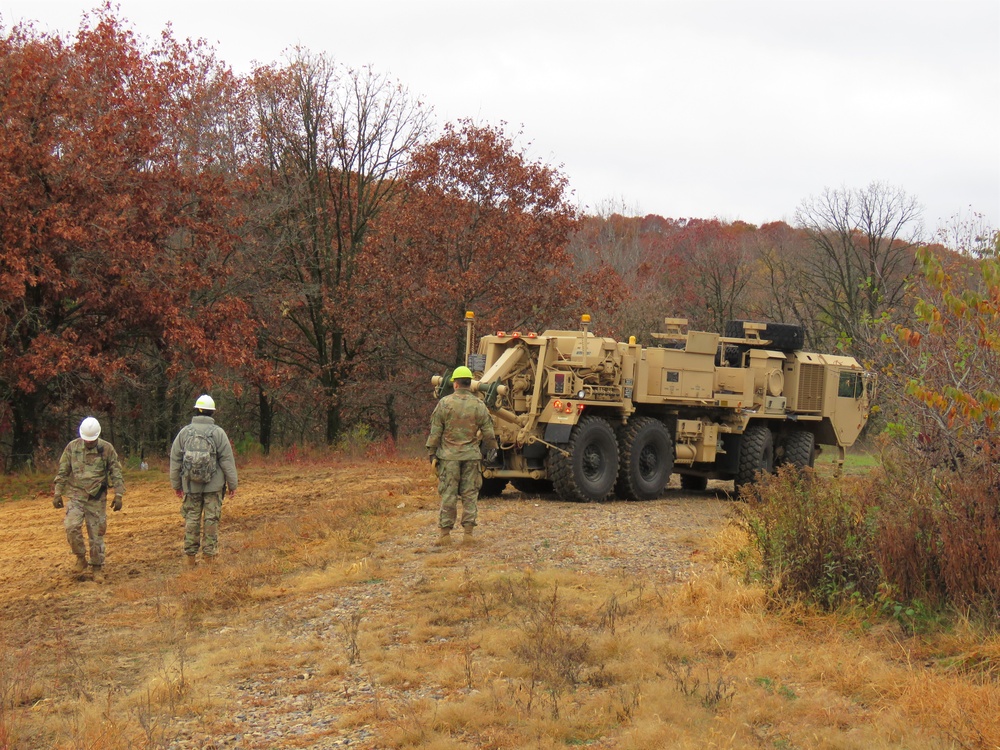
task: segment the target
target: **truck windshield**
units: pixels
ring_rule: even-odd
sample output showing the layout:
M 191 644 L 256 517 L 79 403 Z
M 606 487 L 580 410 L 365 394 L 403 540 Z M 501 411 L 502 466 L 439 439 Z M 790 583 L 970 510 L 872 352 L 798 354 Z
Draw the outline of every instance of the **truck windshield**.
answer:
M 858 399 L 864 394 L 864 386 L 860 372 L 841 372 L 839 380 L 838 396 L 842 397 Z

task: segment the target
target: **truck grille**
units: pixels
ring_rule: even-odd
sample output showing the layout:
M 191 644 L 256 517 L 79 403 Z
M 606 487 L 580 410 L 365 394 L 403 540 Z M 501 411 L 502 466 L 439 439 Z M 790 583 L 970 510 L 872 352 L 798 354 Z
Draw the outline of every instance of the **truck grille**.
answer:
M 802 363 L 800 367 L 798 397 L 797 410 L 803 412 L 818 412 L 822 411 L 823 397 L 824 369 L 823 365 Z

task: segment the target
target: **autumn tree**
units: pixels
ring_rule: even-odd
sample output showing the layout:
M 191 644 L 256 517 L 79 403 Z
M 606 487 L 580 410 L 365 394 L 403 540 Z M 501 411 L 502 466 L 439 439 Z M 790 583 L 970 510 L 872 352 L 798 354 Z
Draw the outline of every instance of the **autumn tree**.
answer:
M 923 447 L 952 458 L 977 455 L 986 440 L 991 446 L 994 460 L 1000 451 L 1000 444 L 993 438 L 1000 421 L 1000 301 L 1000 232 L 986 230 L 992 250 L 975 259 L 939 245 L 922 248 L 917 255 L 920 272 L 912 285 L 916 301 L 912 321 L 895 327 L 895 335 L 883 341 L 892 348 L 891 364 L 887 369 L 886 387 L 896 403 L 901 404 L 901 420 L 912 434 L 922 435 Z
M 567 178 L 555 168 L 529 158 L 499 126 L 478 125 L 466 120 L 447 125 L 439 138 L 415 151 L 405 172 L 406 193 L 379 221 L 378 240 L 365 254 L 363 268 L 368 317 L 359 319 L 370 332 L 380 332 L 371 338 L 365 364 L 374 376 L 365 379 L 367 389 L 377 384 L 412 397 L 413 387 L 426 386 L 427 374 L 453 367 L 464 360 L 465 332 L 462 322 L 467 309 L 479 314 L 479 333 L 500 328 L 534 330 L 579 320 L 585 276 L 574 268 L 565 248 L 575 221 L 575 209 L 567 202 Z
M 747 317 L 756 320 L 781 322 L 803 326 L 808 347 L 814 348 L 815 331 L 826 333 L 826 323 L 811 302 L 809 278 L 810 256 L 816 252 L 804 231 L 790 226 L 782 221 L 761 225 L 750 240 L 753 246 L 752 253 L 756 260 L 757 270 L 747 301 Z
M 596 214 L 581 217 L 567 247 L 576 269 L 597 276 L 602 280 L 601 293 L 611 308 L 608 333 L 623 339 L 633 335 L 648 343 L 653 340 L 648 334 L 662 329 L 663 319 L 683 314 L 689 303 L 684 277 L 678 272 L 684 263 L 672 250 L 672 238 L 683 229 L 686 222 L 649 215 L 643 217 L 631 215 L 626 206 L 607 203 L 598 207 Z
M 191 159 L 194 151 L 181 148 L 171 121 L 190 99 L 199 71 L 197 47 L 176 44 L 168 35 L 160 46 L 148 50 L 106 9 L 69 40 L 38 33 L 29 26 L 17 26 L 0 38 L 0 211 L 0 398 L 7 408 L 11 424 L 10 464 L 29 462 L 45 429 L 43 418 L 50 410 L 113 409 L 113 385 L 141 382 L 149 350 L 157 350 L 171 375 L 184 365 L 196 382 L 211 383 L 213 366 L 222 360 L 236 366 L 245 356 L 247 338 L 243 303 L 219 292 L 226 279 L 225 259 L 232 237 L 226 219 L 228 191 L 220 174 Z
M 806 232 L 815 251 L 808 259 L 807 277 L 809 301 L 821 314 L 829 331 L 824 345 L 831 346 L 844 338 L 858 350 L 869 350 L 873 344 L 871 326 L 884 312 L 893 310 L 903 302 L 907 283 L 914 268 L 914 252 L 921 241 L 920 204 L 901 189 L 877 181 L 861 189 L 825 190 L 821 197 L 804 200 L 796 214 L 797 223 Z
M 359 258 L 372 224 L 399 190 L 399 172 L 428 125 L 423 105 L 397 83 L 367 67 L 356 71 L 338 65 L 326 56 L 297 49 L 286 66 L 259 68 L 253 76 L 257 138 L 255 149 L 260 185 L 256 214 L 262 272 L 271 280 L 270 309 L 260 312 L 268 322 L 265 354 L 277 364 L 294 370 L 314 383 L 324 418 L 325 441 L 334 442 L 342 428 L 342 386 L 353 348 L 347 337 L 347 323 L 352 314 L 350 305 Z
M 687 278 L 692 290 L 700 299 L 702 308 L 691 315 L 691 322 L 706 330 L 723 332 L 727 321 L 744 317 L 748 304 L 748 289 L 756 271 L 756 262 L 751 241 L 756 228 L 742 222 L 726 223 L 715 220 L 706 221 L 698 220 L 689 223 L 678 239 L 685 248 Z

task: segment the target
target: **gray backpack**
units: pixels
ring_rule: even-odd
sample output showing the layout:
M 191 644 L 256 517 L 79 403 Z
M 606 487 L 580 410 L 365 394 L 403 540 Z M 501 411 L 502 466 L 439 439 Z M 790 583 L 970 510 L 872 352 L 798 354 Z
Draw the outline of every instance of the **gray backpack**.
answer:
M 185 442 L 182 466 L 182 472 L 189 480 L 197 483 L 206 484 L 214 477 L 218 465 L 215 445 L 206 433 L 191 429 Z

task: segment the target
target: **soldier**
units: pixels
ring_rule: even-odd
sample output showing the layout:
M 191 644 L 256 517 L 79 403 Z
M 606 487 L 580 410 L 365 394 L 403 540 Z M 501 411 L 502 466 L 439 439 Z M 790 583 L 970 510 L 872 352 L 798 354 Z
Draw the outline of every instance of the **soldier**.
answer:
M 67 502 L 64 526 L 69 544 L 77 559 L 74 569 L 76 576 L 87 572 L 87 547 L 83 539 L 82 525 L 86 523 L 93 581 L 101 583 L 104 579 L 105 546 L 104 537 L 107 526 L 106 508 L 108 487 L 113 484 L 115 492 L 112 508 L 114 512 L 121 511 L 125 490 L 119 459 L 112 444 L 99 438 L 101 427 L 97 419 L 87 416 L 79 426 L 79 438 L 71 441 L 63 451 L 54 483 L 54 508 L 64 508 L 64 496 Z
M 435 544 L 439 546 L 451 544 L 450 533 L 457 519 L 457 504 L 460 498 L 463 505 L 461 524 L 464 530 L 463 543 L 471 542 L 473 530 L 477 523 L 477 500 L 482 481 L 480 462 L 482 458 L 480 443 L 481 439 L 490 452 L 490 461 L 495 456 L 497 444 L 490 415 L 484 403 L 470 391 L 472 374 L 468 367 L 460 366 L 452 374 L 453 393 L 441 399 L 432 413 L 430 433 L 426 445 L 431 463 L 436 469 L 439 480 L 438 490 L 441 500 L 439 519 L 440 536 Z
M 190 424 L 182 428 L 173 442 L 170 455 L 170 482 L 178 497 L 183 500 L 181 512 L 185 520 L 185 535 L 184 548 L 186 563 L 192 567 L 196 565 L 196 555 L 201 547 L 205 563 L 212 563 L 218 552 L 218 528 L 224 496 L 228 485 L 230 498 L 234 497 L 238 482 L 233 450 L 226 432 L 214 423 L 215 402 L 210 395 L 200 395 L 195 404 L 195 414 Z

